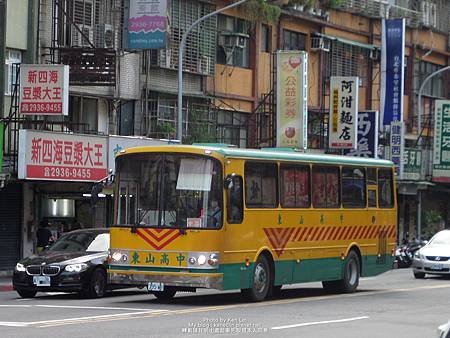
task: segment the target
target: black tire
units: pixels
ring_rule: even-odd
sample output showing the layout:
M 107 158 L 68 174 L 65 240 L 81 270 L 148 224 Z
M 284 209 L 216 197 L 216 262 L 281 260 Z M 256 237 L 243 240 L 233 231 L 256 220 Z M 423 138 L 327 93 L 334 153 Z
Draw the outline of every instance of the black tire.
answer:
M 425 273 L 421 272 L 418 272 L 414 271 L 413 273 L 415 278 L 418 279 L 424 279 L 425 277 Z
M 81 291 L 80 295 L 85 298 L 101 298 L 105 295 L 107 286 L 107 278 L 106 273 L 102 268 L 98 268 L 93 271 L 87 288 Z
M 152 291 L 153 295 L 159 300 L 164 301 L 168 301 L 174 298 L 175 295 L 177 291 L 176 287 L 166 286 L 163 291 Z
M 269 262 L 265 256 L 261 254 L 258 258 L 254 266 L 252 282 L 251 288 L 241 290 L 244 297 L 251 301 L 259 302 L 264 300 L 269 296 L 269 292 L 273 286 L 271 278 L 272 274 L 271 274 Z
M 281 290 L 283 285 L 273 285 L 271 293 L 271 297 L 274 298 L 280 298 L 281 294 Z
M 353 250 L 349 252 L 344 264 L 343 279 L 334 281 L 323 281 L 322 284 L 325 290 L 335 292 L 346 293 L 350 293 L 355 292 L 359 284 L 360 272 L 360 262 L 358 254 Z
M 16 289 L 17 293 L 23 298 L 34 298 L 35 294 L 36 296 L 37 291 L 29 290 L 20 289 Z

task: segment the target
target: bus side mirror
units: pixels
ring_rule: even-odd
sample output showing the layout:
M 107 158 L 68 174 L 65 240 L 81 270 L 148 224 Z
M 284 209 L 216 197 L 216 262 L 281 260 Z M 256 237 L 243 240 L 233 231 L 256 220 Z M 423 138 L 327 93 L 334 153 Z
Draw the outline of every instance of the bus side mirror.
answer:
M 228 190 L 232 188 L 234 184 L 233 181 L 233 176 L 235 176 L 235 174 L 230 174 L 232 175 L 227 175 L 224 180 L 224 189 Z
M 102 182 L 95 182 L 91 190 L 91 194 L 90 201 L 91 206 L 94 207 L 98 201 L 99 197 L 99 193 L 101 193 L 103 189 L 104 185 L 104 183 Z

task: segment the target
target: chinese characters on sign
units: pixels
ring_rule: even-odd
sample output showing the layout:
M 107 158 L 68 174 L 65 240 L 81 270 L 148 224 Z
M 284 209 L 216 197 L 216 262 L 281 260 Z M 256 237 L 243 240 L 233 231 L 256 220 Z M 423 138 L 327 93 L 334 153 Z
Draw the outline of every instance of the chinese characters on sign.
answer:
M 130 263 L 133 265 L 169 266 L 186 267 L 187 265 L 187 256 L 185 253 L 175 252 L 142 252 L 134 251 L 130 253 Z
M 130 1 L 130 12 L 128 22 L 128 43 L 128 47 L 134 49 L 157 49 L 166 48 L 167 22 L 167 0 L 136 0 L 134 1 Z
M 383 20 L 382 31 L 382 49 L 381 72 L 381 93 L 380 97 L 381 101 L 381 113 L 383 125 L 388 125 L 393 121 L 403 121 L 403 103 L 404 81 L 405 36 L 405 19 Z
M 330 111 L 329 134 L 329 148 L 346 149 L 355 149 L 357 145 L 356 141 L 357 137 L 357 120 L 358 98 L 358 77 L 331 77 L 330 86 Z
M 99 181 L 107 176 L 107 137 L 89 136 L 77 134 L 52 133 L 27 130 L 19 130 L 19 179 L 35 179 L 69 181 Z
M 47 115 L 68 115 L 69 82 L 69 66 L 63 65 L 32 65 L 22 64 L 20 67 L 20 114 Z
M 403 154 L 404 150 L 404 123 L 399 121 L 391 121 L 390 145 L 390 154 L 391 160 L 394 164 L 396 172 L 396 178 L 402 179 L 403 172 L 404 158 Z
M 433 173 L 433 181 L 440 182 L 450 182 L 450 100 L 436 100 L 435 105 L 435 124 L 434 129 L 435 131 L 434 138 Z
M 299 51 L 291 52 L 279 51 L 277 55 L 277 147 L 284 147 L 301 148 L 306 149 L 307 145 L 307 53 Z
M 377 158 L 378 140 L 378 111 L 369 111 L 365 112 L 358 112 L 358 138 L 357 149 L 346 150 L 344 153 L 346 155 L 362 157 L 371 158 Z
M 421 175 L 421 168 L 422 154 L 421 150 L 410 148 L 405 148 L 404 153 L 403 161 L 404 165 L 403 172 L 403 179 L 412 180 L 419 180 Z

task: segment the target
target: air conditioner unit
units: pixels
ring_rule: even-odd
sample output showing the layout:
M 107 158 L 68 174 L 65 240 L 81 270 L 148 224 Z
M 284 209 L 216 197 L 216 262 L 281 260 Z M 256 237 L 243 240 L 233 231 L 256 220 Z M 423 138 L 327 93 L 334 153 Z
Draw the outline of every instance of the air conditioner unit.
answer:
M 375 49 L 370 50 L 369 57 L 371 60 L 376 61 L 380 61 L 381 59 L 381 50 L 377 48 Z
M 310 51 L 320 51 L 330 52 L 331 42 L 329 39 L 323 37 L 317 36 L 312 36 L 311 39 Z
M 242 48 L 246 48 L 247 44 L 247 40 L 249 39 L 249 35 L 247 34 L 231 32 L 223 32 L 219 35 L 218 44 L 221 46 L 225 48 L 235 48 L 233 47 Z
M 206 75 L 210 75 L 211 58 L 208 56 L 201 56 L 198 63 L 198 73 L 201 74 Z
M 113 26 L 109 24 L 97 24 L 95 27 L 95 46 L 98 48 L 112 48 L 116 47 L 115 32 Z
M 79 47 L 91 47 L 91 45 L 89 42 L 93 43 L 93 31 L 91 27 L 87 26 L 78 25 L 78 28 L 83 32 L 83 36 L 81 33 L 74 25 L 72 28 L 72 46 Z M 86 39 L 88 38 L 89 40 Z

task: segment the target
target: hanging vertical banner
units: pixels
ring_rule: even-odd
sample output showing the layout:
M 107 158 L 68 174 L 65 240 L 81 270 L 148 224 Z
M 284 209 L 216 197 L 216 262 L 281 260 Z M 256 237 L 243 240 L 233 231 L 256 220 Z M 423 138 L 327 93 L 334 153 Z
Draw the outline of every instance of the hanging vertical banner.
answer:
M 330 84 L 330 107 L 329 130 L 329 148 L 342 149 L 356 149 L 357 145 L 357 121 L 358 99 L 358 77 L 331 77 Z
M 372 158 L 377 158 L 378 140 L 378 111 L 367 111 L 363 112 L 358 112 L 357 149 L 345 150 L 344 153 L 345 155 L 361 157 Z
M 419 180 L 421 176 L 422 153 L 421 151 L 413 148 L 405 148 L 403 160 L 404 164 L 403 173 L 403 179 L 408 180 Z
M 68 115 L 69 95 L 69 65 L 28 64 L 21 64 L 20 69 L 20 88 L 19 101 L 20 99 L 19 112 L 22 114 L 31 115 Z
M 390 137 L 390 159 L 394 164 L 396 172 L 396 176 L 398 179 L 402 179 L 404 162 L 403 157 L 404 159 L 404 123 L 401 121 L 392 121 L 390 127 L 391 132 Z
M 434 137 L 433 171 L 432 176 L 433 174 L 432 180 L 436 182 L 450 182 L 450 100 L 435 100 L 435 114 Z
M 277 91 L 276 95 L 277 109 L 277 147 L 307 148 L 307 72 L 307 53 L 302 51 L 279 51 L 277 54 Z
M 166 48 L 167 40 L 167 0 L 130 0 L 128 27 L 128 47 L 131 49 L 161 49 Z
M 391 121 L 403 121 L 403 104 L 404 82 L 404 69 L 405 47 L 405 19 L 399 19 L 387 20 L 383 19 L 382 24 L 382 45 L 381 68 L 381 91 L 380 98 L 381 102 L 380 107 L 383 125 L 390 125 Z

